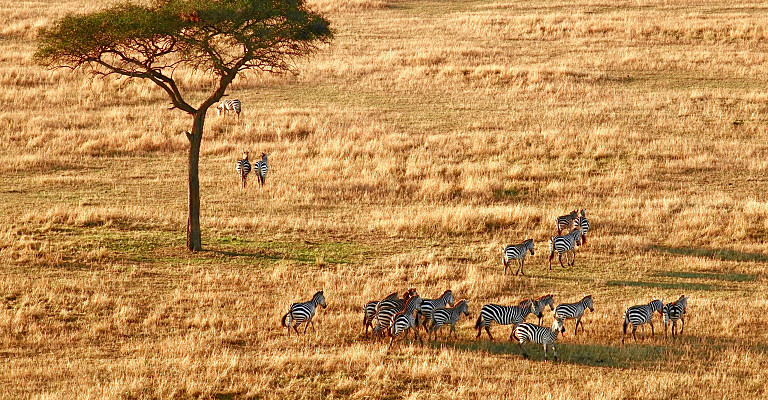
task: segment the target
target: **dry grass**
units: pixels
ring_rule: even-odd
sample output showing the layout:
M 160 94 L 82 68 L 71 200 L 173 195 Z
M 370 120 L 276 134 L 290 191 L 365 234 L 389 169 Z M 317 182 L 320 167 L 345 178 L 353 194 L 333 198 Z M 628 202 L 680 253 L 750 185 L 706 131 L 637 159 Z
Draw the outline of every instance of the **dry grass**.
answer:
M 169 107 L 163 93 L 144 82 L 93 78 L 87 73 L 43 70 L 31 62 L 37 28 L 68 12 L 92 11 L 101 6 L 78 0 L 52 3 L 0 1 L 0 260 L 0 398 L 436 398 L 457 397 L 713 399 L 765 396 L 768 361 L 765 330 L 768 197 L 765 191 L 768 168 L 765 4 L 716 1 L 571 2 L 316 0 L 311 3 L 330 17 L 338 35 L 333 44 L 299 66 L 299 76 L 245 76 L 234 83 L 229 95 L 244 102 L 241 120 L 208 115 L 201 162 L 203 254 L 183 252 L 186 193 L 185 116 Z M 523 360 L 515 344 L 474 339 L 473 323 L 483 303 L 508 303 L 551 292 L 559 304 L 593 293 L 596 309 L 585 317 L 586 334 L 561 338 L 561 363 L 543 364 L 540 349 L 529 349 L 535 358 Z M 459 298 L 471 298 L 472 319 L 459 322 L 459 341 L 421 346 L 407 341 L 392 350 L 361 337 L 361 304 L 411 286 L 430 298 L 450 287 Z M 681 339 L 655 338 L 620 347 L 621 314 L 626 307 L 656 298 L 671 299 L 689 294 L 690 320 Z M 592 223 L 589 245 L 577 254 L 575 268 L 546 270 L 547 244 L 556 215 L 586 207 Z M 317 332 L 296 338 L 278 327 L 289 303 L 305 300 L 322 287 L 330 307 L 317 313 Z M 233 165 L 243 148 L 271 152 L 267 187 L 239 191 Z M 502 276 L 500 247 L 534 237 L 537 252 L 526 264 L 527 277 Z M 197 102 L 209 87 L 207 76 L 179 69 L 176 75 Z M 510 328 L 493 327 L 496 338 L 506 338 Z

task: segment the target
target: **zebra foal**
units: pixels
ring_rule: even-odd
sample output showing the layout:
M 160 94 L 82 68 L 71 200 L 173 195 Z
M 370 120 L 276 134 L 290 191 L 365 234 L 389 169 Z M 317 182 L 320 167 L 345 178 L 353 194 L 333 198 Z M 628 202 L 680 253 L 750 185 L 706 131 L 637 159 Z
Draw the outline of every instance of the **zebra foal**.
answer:
M 662 300 L 654 300 L 646 305 L 637 305 L 630 307 L 625 311 L 624 316 L 622 339 L 622 344 L 624 344 L 626 334 L 628 326 L 632 324 L 632 333 L 633 337 L 637 342 L 636 334 L 636 330 L 639 325 L 641 328 L 641 333 L 644 337 L 644 326 L 647 322 L 651 327 L 653 337 L 654 333 L 654 328 L 652 320 L 653 314 L 655 312 L 662 313 L 662 309 L 664 306 Z
M 294 303 L 289 307 L 289 311 L 282 318 L 281 322 L 282 326 L 288 328 L 288 332 L 290 335 L 290 328 L 292 323 L 294 331 L 299 335 L 297 328 L 301 323 L 306 323 L 304 330 L 304 334 L 311 323 L 314 331 L 315 329 L 312 320 L 315 314 L 315 311 L 318 305 L 327 308 L 323 292 L 322 290 L 314 294 L 310 301 L 302 303 Z
M 572 229 L 575 225 L 575 221 L 578 217 L 578 210 L 573 210 L 572 212 L 566 215 L 561 216 L 557 217 L 556 222 L 556 228 L 558 232 L 558 235 L 561 235 L 563 230 L 568 229 L 568 230 Z
M 534 255 L 534 246 L 533 239 L 528 239 L 519 244 L 506 246 L 503 250 L 503 254 L 504 274 L 506 274 L 511 260 L 516 260 L 518 264 L 518 269 L 515 273 L 516 276 L 519 272 L 524 276 L 523 268 L 526 256 L 529 251 L 532 256 Z
M 556 349 L 556 343 L 558 334 L 564 331 L 563 321 L 559 319 L 555 319 L 551 329 L 530 323 L 522 323 L 517 326 L 513 332 L 518 341 L 518 345 L 525 358 L 530 358 L 521 345 L 527 342 L 542 344 L 544 349 L 544 358 L 547 362 L 547 347 L 551 345 L 553 352 L 555 362 L 558 360 Z

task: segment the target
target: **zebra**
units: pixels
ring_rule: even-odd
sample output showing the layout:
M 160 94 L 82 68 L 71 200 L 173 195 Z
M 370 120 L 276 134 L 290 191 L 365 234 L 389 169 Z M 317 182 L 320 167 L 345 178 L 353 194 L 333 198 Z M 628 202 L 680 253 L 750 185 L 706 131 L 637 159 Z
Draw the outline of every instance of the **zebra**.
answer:
M 249 155 L 249 151 L 245 150 L 243 153 L 242 159 L 237 162 L 236 166 L 236 170 L 241 179 L 242 184 L 242 188 L 246 188 L 246 182 L 247 176 L 251 170 L 251 165 L 248 160 Z
M 586 235 L 590 228 L 589 222 L 585 214 L 587 209 L 580 209 L 580 217 L 575 220 L 576 226 L 580 228 L 582 236 L 582 245 L 585 245 L 587 243 L 587 239 Z
M 415 317 L 414 316 L 414 311 L 419 309 L 422 302 L 422 300 L 418 295 L 409 298 L 406 303 L 404 309 L 392 317 L 390 322 L 388 331 L 391 338 L 389 343 L 388 350 L 392 347 L 394 341 L 401 333 L 405 332 L 404 337 L 407 337 L 407 331 L 413 328 L 415 338 L 421 342 L 422 341 L 418 334 L 418 329 Z
M 388 308 L 393 308 L 402 309 L 407 299 L 414 296 L 418 294 L 415 288 L 411 288 L 402 294 L 402 299 L 396 296 L 396 292 L 389 295 L 384 299 L 377 303 L 375 310 L 377 312 L 383 309 Z
M 504 274 L 506 274 L 509 265 L 513 259 L 517 261 L 519 267 L 515 274 L 522 273 L 524 276 L 523 268 L 526 256 L 529 251 L 532 256 L 534 255 L 534 246 L 533 239 L 528 239 L 521 243 L 516 245 L 509 245 L 504 248 L 503 253 Z
M 395 304 L 400 304 L 395 307 L 388 307 L 380 308 L 376 313 L 374 317 L 375 323 L 371 334 L 377 335 L 381 338 L 390 326 L 393 316 L 404 310 L 405 306 L 410 299 L 415 298 L 419 298 L 418 302 L 419 306 L 421 303 L 421 299 L 413 288 L 406 293 L 410 296 L 405 300 L 395 299 L 391 301 Z
M 566 262 L 569 266 L 573 266 L 575 262 L 575 247 L 581 245 L 582 231 L 578 228 L 576 228 L 567 234 L 555 236 L 550 239 L 550 249 L 551 253 L 549 257 L 549 270 L 551 270 L 552 259 L 553 259 L 556 251 L 558 254 L 559 260 L 561 267 L 565 267 L 563 264 L 562 257 L 565 252 L 566 257 Z M 572 254 L 571 263 L 568 262 L 568 253 Z
M 376 311 L 376 307 L 380 302 L 395 299 L 397 299 L 398 292 L 393 292 L 382 300 L 368 301 L 364 306 L 364 317 L 363 321 L 364 333 L 366 336 L 368 333 L 368 327 L 373 328 L 372 324 Z
M 549 309 L 554 311 L 554 303 L 552 294 L 548 294 L 535 299 L 525 299 L 520 302 L 517 306 L 522 306 L 526 301 L 530 300 L 534 302 L 534 307 L 542 312 L 539 315 L 539 319 L 538 324 L 541 325 L 542 320 L 543 316 L 543 312 L 548 305 L 551 308 Z
M 258 180 L 259 178 L 260 187 L 264 186 L 267 173 L 268 172 L 267 157 L 270 154 L 261 152 L 261 160 L 254 162 L 254 170 L 257 174 Z
M 578 302 L 574 303 L 565 303 L 558 305 L 555 309 L 554 318 L 563 320 L 570 319 L 577 319 L 574 335 L 577 335 L 577 330 L 580 323 L 582 327 L 582 333 L 584 330 L 583 323 L 580 321 L 587 307 L 592 312 L 594 312 L 592 295 L 587 295 Z M 563 336 L 565 332 L 563 331 Z
M 281 322 L 282 326 L 288 328 L 289 335 L 292 322 L 294 331 L 299 335 L 297 328 L 300 324 L 306 322 L 304 333 L 306 333 L 307 328 L 311 323 L 314 331 L 315 329 L 312 320 L 315 314 L 316 307 L 320 304 L 323 308 L 327 308 L 323 292 L 322 290 L 314 294 L 312 298 L 309 302 L 291 304 L 288 312 L 282 318 Z
M 222 113 L 226 115 L 230 111 L 235 112 L 239 120 L 239 118 L 241 111 L 241 104 L 240 100 L 236 99 L 232 99 L 230 100 L 225 100 L 220 102 L 216 107 L 217 111 L 217 115 L 221 115 Z
M 684 325 L 684 316 L 686 312 L 688 296 L 681 295 L 679 299 L 664 306 L 662 313 L 663 315 L 665 330 L 665 338 L 667 335 L 667 326 L 671 321 L 672 327 L 672 337 L 683 333 Z M 680 333 L 676 333 L 677 323 L 679 319 L 681 323 Z
M 494 304 L 486 304 L 481 309 L 480 315 L 476 321 L 475 328 L 478 332 L 475 339 L 480 337 L 484 327 L 490 339 L 494 340 L 490 332 L 489 327 L 493 321 L 501 325 L 513 325 L 513 328 L 525 320 L 526 316 L 531 313 L 541 317 L 541 311 L 536 306 L 534 302 L 529 299 L 516 306 L 505 306 Z
M 556 344 L 558 334 L 565 331 L 562 319 L 555 319 L 551 329 L 530 323 L 522 323 L 517 326 L 513 332 L 518 341 L 518 345 L 525 358 L 530 358 L 521 345 L 527 342 L 542 344 L 544 348 L 544 359 L 547 360 L 547 347 L 551 345 L 553 352 L 555 361 L 557 361 Z
M 622 344 L 624 344 L 625 336 L 629 325 L 632 324 L 632 333 L 633 337 L 637 342 L 636 333 L 637 326 L 641 326 L 642 333 L 644 337 L 644 324 L 648 323 L 651 327 L 653 337 L 654 333 L 654 328 L 652 320 L 653 313 L 657 312 L 661 314 L 664 307 L 663 300 L 654 300 L 646 305 L 637 305 L 630 307 L 625 311 L 624 316 L 622 339 Z
M 431 317 L 432 312 L 437 309 L 443 308 L 447 305 L 454 306 L 454 297 L 451 290 L 446 290 L 438 299 L 423 299 L 420 307 L 417 312 L 417 324 L 420 316 L 424 316 L 423 327 L 427 333 L 428 331 L 427 325 Z
M 452 308 L 441 308 L 433 311 L 430 318 L 432 325 L 428 331 L 430 339 L 433 331 L 435 334 L 435 340 L 436 342 L 439 328 L 448 322 L 451 326 L 449 333 L 449 339 L 451 334 L 455 332 L 455 326 L 459 319 L 462 313 L 467 316 L 470 316 L 468 309 L 469 300 L 461 300 Z
M 566 215 L 561 216 L 557 217 L 556 222 L 556 228 L 558 231 L 558 235 L 561 235 L 564 229 L 573 229 L 575 220 L 578 216 L 578 210 L 573 210 L 572 212 Z

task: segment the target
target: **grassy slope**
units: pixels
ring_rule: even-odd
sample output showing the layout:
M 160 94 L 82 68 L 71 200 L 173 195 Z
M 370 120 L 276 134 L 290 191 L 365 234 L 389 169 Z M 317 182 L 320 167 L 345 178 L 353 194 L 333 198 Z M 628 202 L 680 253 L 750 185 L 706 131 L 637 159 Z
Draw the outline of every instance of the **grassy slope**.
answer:
M 209 117 L 201 169 L 205 253 L 183 253 L 185 143 L 179 133 L 190 121 L 167 109 L 162 93 L 143 83 L 94 81 L 86 74 L 42 70 L 30 63 L 35 27 L 82 4 L 3 4 L 0 126 L 6 127 L 0 137 L 0 370 L 0 397 L 183 398 L 364 396 L 429 398 L 519 395 L 537 398 L 688 398 L 759 397 L 767 382 L 766 316 L 765 274 L 768 203 L 765 193 L 766 154 L 764 6 L 758 3 L 631 2 L 614 6 L 596 2 L 316 1 L 338 28 L 335 44 L 303 65 L 299 77 L 251 77 L 237 82 L 230 93 L 244 101 L 244 117 L 240 122 Z M 461 320 L 458 341 L 420 347 L 409 340 L 392 351 L 360 337 L 360 305 L 406 286 L 433 297 L 447 288 L 471 300 L 472 321 Z M 560 364 L 543 364 L 540 349 L 529 349 L 534 359 L 523 361 L 516 346 L 504 340 L 509 328 L 494 327 L 497 341 L 475 340 L 472 326 L 482 303 L 507 303 L 551 292 L 559 304 L 592 292 L 597 310 L 585 317 L 586 334 L 562 338 Z M 629 305 L 690 294 L 690 323 L 681 339 L 656 338 L 620 347 L 621 312 Z M 546 270 L 546 246 L 554 217 L 576 207 L 587 207 L 594 227 L 589 246 L 579 253 L 575 268 Z M 279 329 L 279 320 L 289 303 L 305 299 L 321 287 L 325 290 L 330 308 L 319 312 L 316 332 L 296 339 Z M 267 188 L 237 191 L 233 164 L 242 147 L 272 152 Z M 501 275 L 500 246 L 532 236 L 538 247 L 524 278 Z M 206 86 L 203 76 L 180 75 L 199 98 Z

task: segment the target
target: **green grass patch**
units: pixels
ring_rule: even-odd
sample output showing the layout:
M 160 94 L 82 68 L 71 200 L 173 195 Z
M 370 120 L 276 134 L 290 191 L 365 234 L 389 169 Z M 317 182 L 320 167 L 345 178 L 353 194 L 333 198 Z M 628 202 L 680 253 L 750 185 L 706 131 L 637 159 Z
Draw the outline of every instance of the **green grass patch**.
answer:
M 719 285 L 694 283 L 682 282 L 671 283 L 659 282 L 624 281 L 610 280 L 605 283 L 609 286 L 643 287 L 671 290 L 684 290 L 688 291 L 692 290 L 699 291 L 708 291 L 725 290 L 725 288 Z
M 655 276 L 676 278 L 697 279 L 705 279 L 738 282 L 749 282 L 757 280 L 757 275 L 733 273 L 714 273 L 692 272 L 670 271 L 661 271 Z

